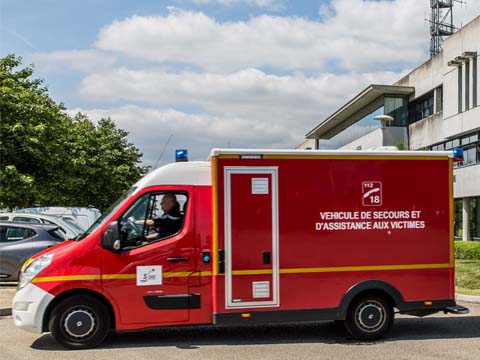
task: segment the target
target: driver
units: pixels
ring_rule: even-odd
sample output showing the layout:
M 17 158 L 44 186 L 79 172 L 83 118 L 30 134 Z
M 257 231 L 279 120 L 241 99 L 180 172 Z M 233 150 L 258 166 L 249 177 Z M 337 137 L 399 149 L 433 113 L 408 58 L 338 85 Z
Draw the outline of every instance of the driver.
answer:
M 176 233 L 180 230 L 182 223 L 183 219 L 183 215 L 180 211 L 180 205 L 174 193 L 166 193 L 163 197 L 161 203 L 161 208 L 163 212 L 164 212 L 162 216 L 156 219 L 150 219 L 146 221 L 146 225 L 156 229 L 157 234 L 146 235 L 146 240 L 152 240 L 167 237 L 172 235 Z

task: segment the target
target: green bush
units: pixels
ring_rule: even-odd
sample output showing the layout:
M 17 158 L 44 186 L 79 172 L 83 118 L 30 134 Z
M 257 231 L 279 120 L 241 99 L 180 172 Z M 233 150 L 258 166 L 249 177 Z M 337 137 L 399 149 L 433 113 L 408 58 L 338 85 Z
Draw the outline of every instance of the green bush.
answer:
M 480 260 L 480 242 L 466 241 L 455 241 L 455 258 L 463 260 Z

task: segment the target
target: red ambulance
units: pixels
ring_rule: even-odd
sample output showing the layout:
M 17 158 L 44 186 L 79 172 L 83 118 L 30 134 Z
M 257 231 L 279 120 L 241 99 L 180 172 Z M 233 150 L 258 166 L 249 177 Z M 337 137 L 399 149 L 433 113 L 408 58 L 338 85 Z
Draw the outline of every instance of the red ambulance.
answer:
M 111 330 L 119 332 L 157 327 L 202 324 L 233 325 L 341 320 L 353 338 L 371 340 L 383 337 L 394 323 L 394 309 L 405 315 L 424 316 L 438 312 L 465 313 L 469 310 L 455 304 L 452 154 L 448 152 L 244 150 L 213 149 L 208 162 L 177 162 L 152 171 L 137 183 L 81 237 L 46 250 L 27 261 L 22 270 L 18 290 L 13 301 L 13 318 L 17 327 L 39 333 L 50 331 L 58 342 L 68 348 L 88 348 L 100 344 Z M 177 222 L 178 228 L 162 235 L 163 220 Z M 176 214 L 164 210 L 165 204 L 174 201 Z M 152 226 L 150 219 L 162 219 Z

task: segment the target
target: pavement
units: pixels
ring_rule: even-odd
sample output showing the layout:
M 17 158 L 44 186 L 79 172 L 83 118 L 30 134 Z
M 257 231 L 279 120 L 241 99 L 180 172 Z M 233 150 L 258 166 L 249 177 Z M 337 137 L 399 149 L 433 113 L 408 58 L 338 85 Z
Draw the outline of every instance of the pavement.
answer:
M 17 289 L 16 284 L 7 284 L 5 283 L 0 285 L 0 316 L 12 315 L 11 314 L 11 308 L 12 300 Z
M 0 316 L 4 316 L 11 315 L 11 308 L 12 300 L 15 294 L 17 288 L 16 284 L 0 283 Z M 460 294 L 456 293 L 456 300 L 461 302 L 472 303 L 480 304 L 480 296 L 476 296 Z

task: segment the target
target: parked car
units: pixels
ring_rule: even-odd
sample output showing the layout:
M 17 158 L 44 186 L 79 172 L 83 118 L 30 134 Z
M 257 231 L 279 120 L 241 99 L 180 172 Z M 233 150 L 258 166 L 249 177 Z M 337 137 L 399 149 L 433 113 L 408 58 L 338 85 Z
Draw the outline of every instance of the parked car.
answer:
M 50 207 L 39 207 L 27 208 L 16 210 L 16 212 L 26 213 L 45 214 L 57 216 L 63 219 L 63 220 L 75 223 L 84 230 L 88 229 L 101 215 L 100 210 L 92 207 L 66 207 L 52 206 Z
M 73 239 L 85 231 L 77 224 L 71 221 L 67 221 L 66 219 L 62 219 L 61 217 L 44 214 L 40 214 L 22 213 L 13 212 L 11 213 L 0 213 L 0 221 L 9 221 L 27 223 L 47 224 L 59 226 L 60 230 L 64 231 L 66 238 Z
M 66 238 L 64 232 L 56 225 L 10 222 L 1 221 L 0 224 L 0 281 L 17 281 L 21 267 L 25 261 L 35 254 L 42 250 L 53 246 L 65 240 Z

